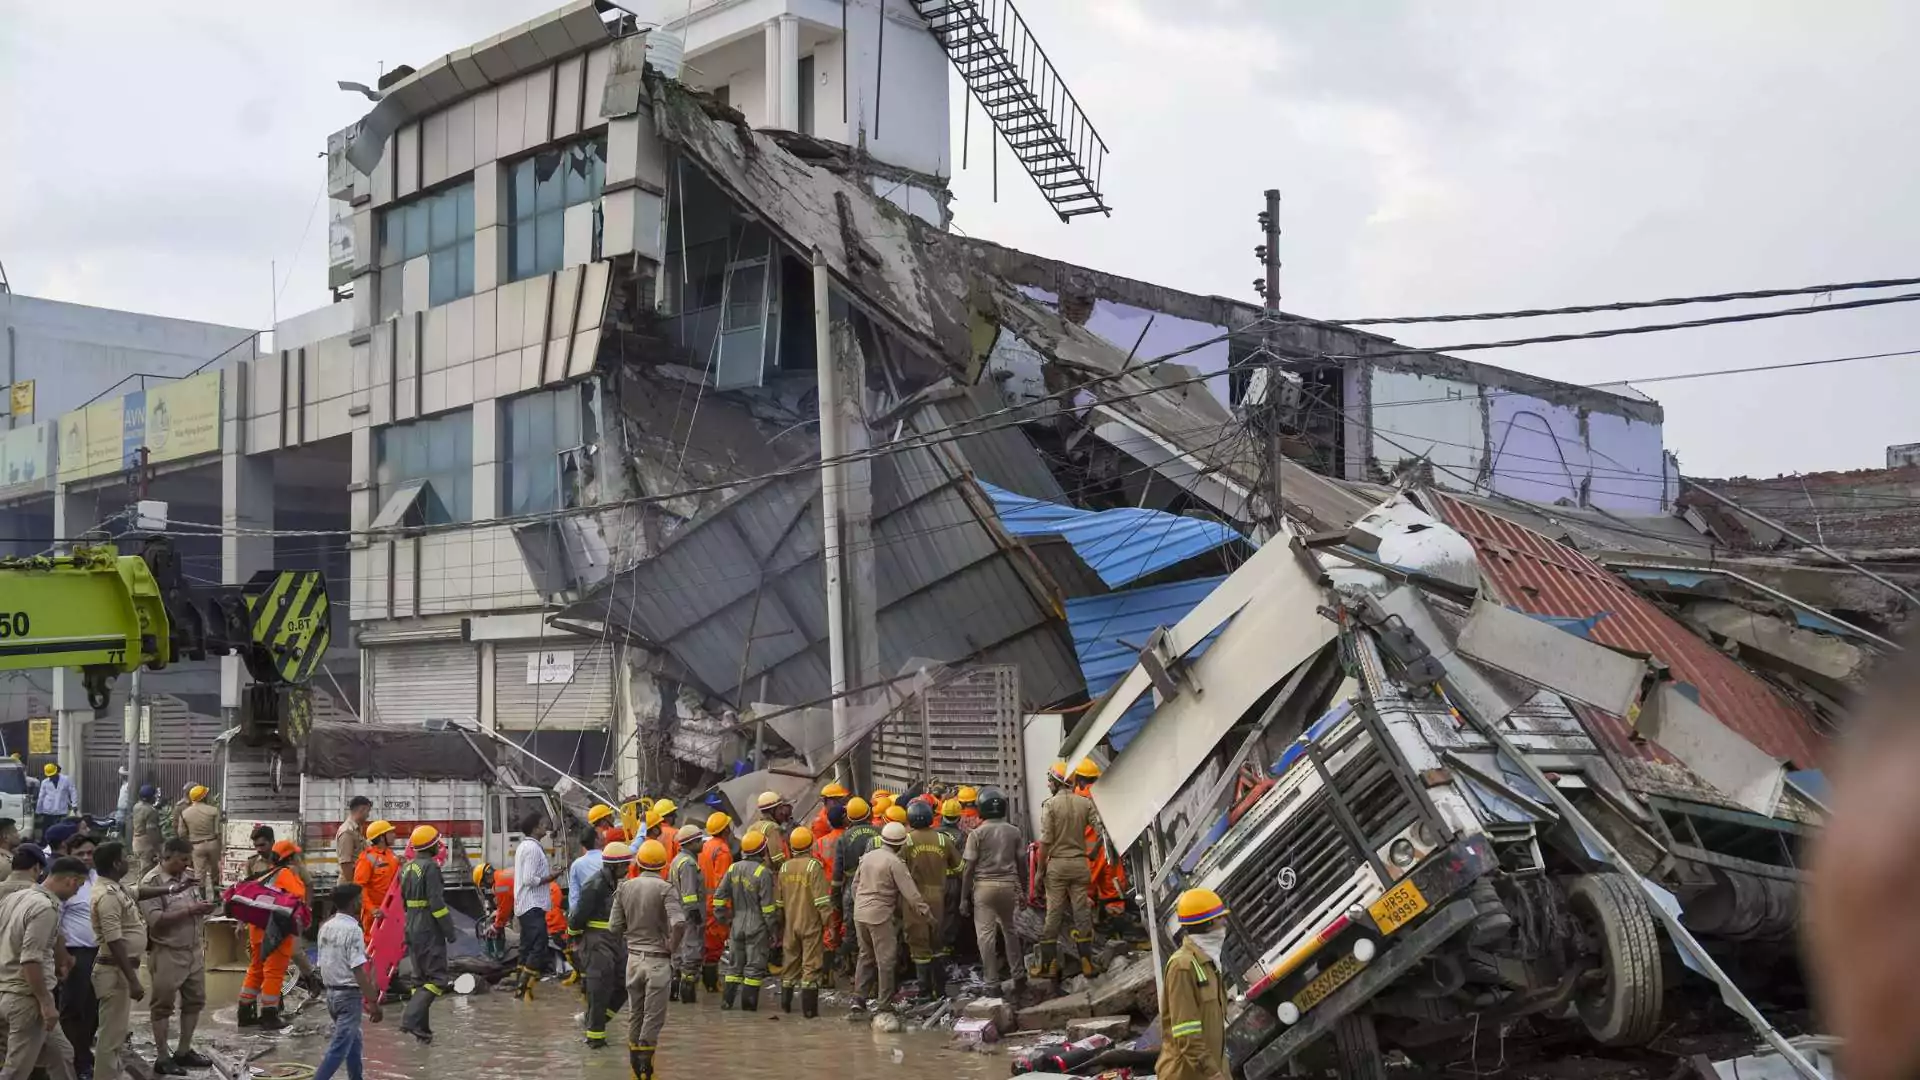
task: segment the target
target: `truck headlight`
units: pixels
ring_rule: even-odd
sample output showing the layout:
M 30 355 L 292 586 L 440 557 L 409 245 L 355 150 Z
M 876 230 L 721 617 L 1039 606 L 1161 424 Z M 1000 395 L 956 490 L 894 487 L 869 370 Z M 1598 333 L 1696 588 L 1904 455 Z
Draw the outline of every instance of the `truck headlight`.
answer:
M 1281 1003 L 1276 1009 L 1277 1018 L 1283 1025 L 1291 1026 L 1297 1023 L 1301 1016 L 1298 1006 L 1289 1000 Z
M 1388 856 L 1390 862 L 1395 866 L 1403 870 L 1411 867 L 1416 859 L 1416 850 L 1414 844 L 1407 838 L 1403 837 L 1394 841 L 1389 847 Z

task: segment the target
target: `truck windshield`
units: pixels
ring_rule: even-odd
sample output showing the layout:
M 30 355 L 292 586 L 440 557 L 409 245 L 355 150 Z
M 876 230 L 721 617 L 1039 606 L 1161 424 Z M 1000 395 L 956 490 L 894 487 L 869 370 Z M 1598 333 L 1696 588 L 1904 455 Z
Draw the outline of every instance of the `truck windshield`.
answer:
M 9 766 L 0 766 L 0 794 L 17 795 L 23 795 L 27 794 L 26 774 L 24 768 L 16 764 Z

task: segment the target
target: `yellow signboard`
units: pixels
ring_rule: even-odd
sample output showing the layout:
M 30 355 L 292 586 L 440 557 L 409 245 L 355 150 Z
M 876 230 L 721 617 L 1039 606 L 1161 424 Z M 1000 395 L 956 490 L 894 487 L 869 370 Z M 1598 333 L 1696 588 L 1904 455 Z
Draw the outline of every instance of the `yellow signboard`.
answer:
M 19 426 L 10 431 L 0 430 L 0 498 L 45 491 L 51 471 L 51 449 L 53 438 L 50 424 Z
M 53 754 L 52 725 L 52 718 L 30 718 L 28 722 L 28 754 L 44 756 Z
M 153 386 L 146 391 L 145 440 L 152 462 L 166 461 L 219 451 L 221 442 L 221 405 L 222 375 L 216 371 Z
M 65 414 L 60 421 L 59 455 L 61 480 L 66 481 L 111 474 L 123 468 L 122 452 L 125 430 L 126 402 L 121 397 L 97 402 Z
M 33 413 L 35 401 L 35 383 L 31 380 L 12 383 L 10 390 L 10 412 L 17 420 L 25 418 Z

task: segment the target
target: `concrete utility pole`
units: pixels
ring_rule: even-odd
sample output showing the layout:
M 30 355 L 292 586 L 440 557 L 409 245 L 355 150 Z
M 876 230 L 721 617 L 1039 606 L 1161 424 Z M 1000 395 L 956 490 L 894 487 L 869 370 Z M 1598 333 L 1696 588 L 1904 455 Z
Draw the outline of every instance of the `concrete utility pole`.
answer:
M 1280 418 L 1279 371 L 1273 365 L 1278 361 L 1278 323 L 1280 292 L 1279 222 L 1281 195 L 1279 189 L 1266 189 L 1265 208 L 1258 217 L 1264 233 L 1264 242 L 1256 248 L 1256 256 L 1262 261 L 1265 271 L 1264 280 L 1256 281 L 1256 288 L 1263 298 L 1265 315 L 1263 397 L 1258 406 L 1266 429 L 1267 447 L 1268 508 L 1275 535 L 1279 532 L 1282 519 L 1282 468 L 1283 454 Z
M 143 667 L 136 667 L 131 675 L 123 732 L 126 745 L 126 776 L 118 809 L 123 833 L 130 821 L 134 801 L 137 796 L 141 726 L 144 712 Z M 130 516 L 136 523 L 139 519 L 139 503 L 148 497 L 149 449 L 142 445 L 135 453 L 135 505 Z

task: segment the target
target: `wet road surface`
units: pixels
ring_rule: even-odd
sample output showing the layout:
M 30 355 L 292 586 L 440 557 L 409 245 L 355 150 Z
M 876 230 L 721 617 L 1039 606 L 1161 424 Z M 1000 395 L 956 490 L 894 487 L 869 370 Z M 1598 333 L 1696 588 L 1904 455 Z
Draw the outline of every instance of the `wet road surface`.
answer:
M 777 992 L 766 995 L 757 1014 L 721 1010 L 718 996 L 703 993 L 695 1006 L 671 1004 L 655 1065 L 662 1078 L 699 1077 L 703 1080 L 762 1079 L 771 1076 L 830 1076 L 837 1080 L 895 1080 L 909 1069 L 920 1075 L 963 1078 L 1005 1077 L 1008 1055 L 953 1050 L 950 1029 L 881 1034 L 873 1032 L 866 1021 L 850 1022 L 823 998 L 821 1019 L 809 1021 L 779 1012 Z M 624 1043 L 628 1014 L 624 1011 L 608 1026 L 609 1048 L 591 1051 L 584 1045 L 579 1018 L 584 1003 L 575 988 L 542 982 L 532 1003 L 518 1002 L 506 991 L 447 998 L 433 1007 L 434 1044 L 425 1047 L 397 1030 L 401 1005 L 388 1008 L 382 1024 L 364 1024 L 366 1075 L 372 1080 L 402 1080 L 436 1075 L 458 1077 L 576 1077 L 624 1080 L 630 1075 Z M 318 1064 L 331 1028 L 321 1001 L 306 1007 L 286 1033 L 242 1036 L 235 1028 L 231 992 L 222 1000 L 209 985 L 211 1003 L 219 1003 L 209 1036 L 219 1044 L 274 1049 L 254 1065 L 291 1061 Z

